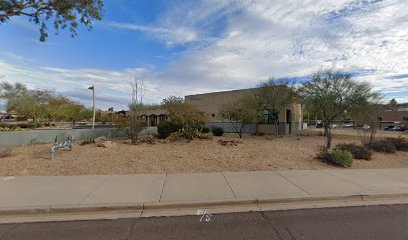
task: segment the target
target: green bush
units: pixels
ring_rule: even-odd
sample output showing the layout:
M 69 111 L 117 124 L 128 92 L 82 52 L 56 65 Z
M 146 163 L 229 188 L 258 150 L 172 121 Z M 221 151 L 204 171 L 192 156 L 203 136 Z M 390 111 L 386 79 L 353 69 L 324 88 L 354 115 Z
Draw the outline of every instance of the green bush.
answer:
M 353 158 L 357 159 L 361 159 L 370 160 L 372 155 L 370 151 L 366 148 L 365 147 L 354 144 L 338 144 L 337 146 L 336 144 L 336 149 L 352 152 Z
M 88 137 L 84 139 L 80 145 L 82 146 L 95 143 L 95 142 L 94 138 L 90 137 Z
M 394 153 L 397 151 L 396 147 L 392 141 L 388 141 L 384 139 L 383 140 L 379 140 L 374 142 L 367 146 L 371 149 L 377 152 Z
M 222 136 L 224 134 L 224 130 L 220 127 L 214 127 L 212 130 L 213 135 L 216 136 Z
M 209 133 L 210 131 L 211 130 L 207 127 L 204 127 L 201 129 L 201 133 Z
M 393 143 L 397 151 L 408 151 L 408 141 L 402 137 L 394 138 L 388 137 L 390 138 L 385 138 L 384 141 L 391 142 Z
M 346 150 L 344 150 L 335 149 L 331 152 L 330 152 L 326 159 L 332 163 L 345 167 L 351 167 L 353 161 L 353 157 L 352 153 Z
M 158 133 L 158 137 L 161 139 L 165 139 L 170 136 L 171 133 L 178 132 L 181 128 L 179 125 L 173 122 L 169 121 L 163 121 L 165 122 L 161 122 L 157 125 Z

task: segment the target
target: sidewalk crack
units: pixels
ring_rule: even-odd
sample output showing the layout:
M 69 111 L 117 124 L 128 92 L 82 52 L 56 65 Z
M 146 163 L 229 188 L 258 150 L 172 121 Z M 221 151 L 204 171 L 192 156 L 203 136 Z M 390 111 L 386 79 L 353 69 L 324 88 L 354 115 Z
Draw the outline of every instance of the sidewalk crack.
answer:
M 237 199 L 237 198 L 230 184 L 226 178 L 223 172 L 220 173 L 223 175 L 223 176 L 231 191 L 235 199 Z
M 112 175 L 109 175 L 98 184 L 96 184 L 96 186 L 78 203 L 81 204 L 93 193 L 105 182 L 112 177 L 110 176 Z
M 312 195 L 311 194 L 307 192 L 307 191 L 303 189 L 299 186 L 285 177 L 285 176 L 282 175 L 277 171 L 274 172 L 284 179 L 295 186 L 308 195 Z
M 372 192 L 374 192 L 370 189 L 365 187 L 351 181 L 349 181 L 349 180 L 337 175 L 332 173 L 329 171 L 323 170 L 324 172 L 333 176 L 343 181 L 353 185 L 361 188 L 367 191 Z
M 159 202 L 161 202 L 162 196 L 164 189 L 167 178 L 167 173 L 166 173 L 162 188 L 159 200 Z

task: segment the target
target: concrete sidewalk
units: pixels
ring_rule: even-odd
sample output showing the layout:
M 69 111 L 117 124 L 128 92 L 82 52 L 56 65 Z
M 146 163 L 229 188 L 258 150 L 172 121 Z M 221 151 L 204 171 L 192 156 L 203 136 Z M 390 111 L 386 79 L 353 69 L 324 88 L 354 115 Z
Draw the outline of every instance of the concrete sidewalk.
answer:
M 136 209 L 168 207 L 173 205 L 180 208 L 184 206 L 201 206 L 223 204 L 245 204 L 265 202 L 265 203 L 333 199 L 345 199 L 349 197 L 391 196 L 408 195 L 408 169 L 373 169 L 371 170 L 314 170 L 292 171 L 236 172 L 180 174 L 89 176 L 60 176 L 0 177 L 0 214 L 9 214 L 15 212 L 29 211 L 33 212 L 45 209 L 44 211 L 64 209 L 68 211 L 85 206 L 88 210 L 94 207 L 108 208 L 112 206 L 132 207 Z

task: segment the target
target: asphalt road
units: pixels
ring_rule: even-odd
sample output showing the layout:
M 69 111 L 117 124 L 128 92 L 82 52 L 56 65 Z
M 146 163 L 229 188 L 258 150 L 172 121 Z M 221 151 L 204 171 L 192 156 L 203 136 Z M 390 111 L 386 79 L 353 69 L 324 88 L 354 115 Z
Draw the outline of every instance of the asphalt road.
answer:
M 14 224 L 8 224 L 0 225 L 0 239 L 31 240 L 39 239 L 44 240 L 71 239 L 97 240 L 114 239 L 164 239 L 168 240 L 175 239 L 251 239 L 300 239 L 327 240 L 331 239 L 352 240 L 365 239 L 369 240 L 380 239 L 391 240 L 408 239 L 408 205 L 390 205 L 384 206 L 334 208 L 264 212 L 237 213 L 212 215 L 203 217 L 200 223 L 200 216 L 147 218 L 87 221 Z M 209 216 L 210 222 L 205 220 Z

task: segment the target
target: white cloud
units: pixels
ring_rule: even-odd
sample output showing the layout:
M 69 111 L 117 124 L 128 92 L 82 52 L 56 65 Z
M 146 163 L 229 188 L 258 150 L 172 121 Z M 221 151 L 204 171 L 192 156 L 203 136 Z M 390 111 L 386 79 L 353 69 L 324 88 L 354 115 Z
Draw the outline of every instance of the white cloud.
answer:
M 371 0 L 307 1 L 303 0 L 281 1 L 261 0 L 257 1 L 244 1 L 246 5 L 234 14 L 228 15 L 223 35 L 207 46 L 188 51 L 181 57 L 174 60 L 159 75 L 175 83 L 182 82 L 191 86 L 216 86 L 220 89 L 229 89 L 254 86 L 261 80 L 271 76 L 279 77 L 286 76 L 303 76 L 325 67 L 334 67 L 353 72 L 366 72 L 357 78 L 372 83 L 375 88 L 391 95 L 394 91 L 402 92 L 408 95 L 408 78 L 396 80 L 388 77 L 408 73 L 408 2 L 393 0 L 385 1 Z M 174 16 L 182 12 L 173 11 Z M 208 4 L 207 8 L 211 9 L 212 4 Z M 194 13 L 198 9 L 190 9 Z M 189 16 L 189 11 L 183 14 Z
M 194 29 L 190 29 L 186 27 L 151 27 L 143 26 L 135 24 L 128 23 L 112 22 L 107 22 L 106 25 L 113 28 L 121 29 L 138 31 L 145 32 L 152 35 L 159 40 L 164 42 L 167 46 L 173 46 L 179 44 L 184 44 L 196 41 L 198 40 L 198 36 Z
M 145 80 L 145 103 L 160 103 L 162 99 L 171 95 L 182 96 L 197 93 L 197 91 L 210 91 L 210 89 L 190 89 L 184 86 L 175 86 L 158 79 L 150 69 L 140 68 L 125 69 L 117 71 L 98 69 L 72 69 L 43 67 L 31 61 L 26 61 L 23 57 L 15 55 L 6 59 L 13 59 L 13 64 L 6 60 L 5 55 L 0 58 L 0 63 L 1 81 L 20 82 L 26 84 L 29 88 L 54 89 L 59 92 L 89 106 L 91 105 L 91 94 L 87 87 L 95 84 L 96 92 L 97 108 L 106 109 L 113 106 L 116 109 L 126 109 L 130 99 L 130 78 L 135 72 L 141 74 Z
M 185 1 L 171 1 L 169 10 L 161 14 L 157 20 L 146 26 L 135 23 L 106 23 L 109 27 L 143 32 L 169 46 L 188 45 L 188 49 L 179 55 L 173 56 L 166 66 L 161 69 L 152 68 L 144 69 L 147 79 L 148 88 L 146 100 L 159 103 L 162 98 L 171 95 L 182 95 L 219 90 L 236 89 L 255 86 L 259 81 L 271 76 L 277 77 L 290 76 L 304 76 L 325 67 L 335 67 L 343 70 L 357 73 L 356 79 L 371 83 L 375 89 L 384 92 L 388 97 L 403 100 L 408 98 L 408 77 L 397 77 L 408 74 L 408 2 L 400 0 L 338 0 L 334 1 L 320 0 L 217 0 Z M 0 59 L 0 69 L 6 73 L 8 79 L 23 81 L 34 87 L 48 87 L 55 83 L 55 88 L 67 92 L 77 89 L 86 89 L 89 84 L 99 84 L 104 96 L 113 95 L 122 99 L 125 106 L 128 98 L 128 82 L 130 69 L 111 71 L 100 69 L 73 69 L 38 67 L 24 63 L 11 64 Z

